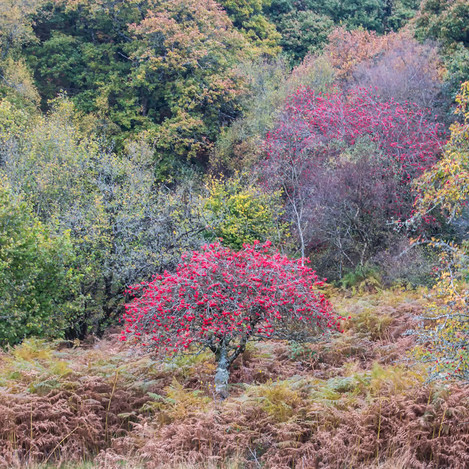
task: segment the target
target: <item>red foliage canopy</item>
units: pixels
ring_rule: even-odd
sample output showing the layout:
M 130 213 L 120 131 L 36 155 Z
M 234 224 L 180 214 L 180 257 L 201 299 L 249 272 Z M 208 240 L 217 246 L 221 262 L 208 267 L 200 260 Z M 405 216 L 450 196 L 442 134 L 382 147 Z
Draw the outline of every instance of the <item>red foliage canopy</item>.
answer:
M 147 345 L 154 343 L 164 351 L 171 352 L 187 349 L 192 343 L 207 347 L 216 353 L 221 344 L 232 349 L 243 348 L 250 338 L 266 339 L 271 338 L 304 338 L 306 333 L 310 334 L 329 329 L 340 331 L 342 318 L 333 313 L 331 306 L 324 296 L 313 291 L 313 287 L 322 285 L 313 270 L 301 265 L 301 260 L 292 260 L 277 252 L 271 253 L 271 244 L 255 242 L 253 246 L 245 245 L 241 251 L 236 252 L 217 244 L 204 245 L 201 250 L 184 255 L 175 273 L 166 273 L 147 284 L 142 284 L 129 288 L 137 297 L 127 305 L 124 316 L 127 326 L 122 335 L 122 341 L 129 335 L 137 336 Z
M 266 150 L 272 172 L 281 177 L 282 168 L 290 175 L 292 164 L 301 167 L 300 184 L 307 184 L 317 176 L 318 168 L 340 166 L 340 153 L 366 138 L 376 148 L 375 155 L 365 155 L 374 159 L 374 174 L 370 175 L 381 183 L 392 180 L 395 188 L 392 197 L 395 215 L 400 216 L 411 206 L 403 203 L 410 193 L 409 182 L 420 175 L 436 162 L 444 141 L 444 136 L 437 123 L 432 120 L 428 112 L 410 103 L 399 104 L 393 100 L 382 102 L 366 89 L 356 89 L 347 96 L 340 94 L 317 94 L 309 88 L 302 88 L 288 98 L 283 116 L 275 130 L 268 134 L 266 140 Z M 335 157 L 335 161 L 331 164 L 331 157 Z

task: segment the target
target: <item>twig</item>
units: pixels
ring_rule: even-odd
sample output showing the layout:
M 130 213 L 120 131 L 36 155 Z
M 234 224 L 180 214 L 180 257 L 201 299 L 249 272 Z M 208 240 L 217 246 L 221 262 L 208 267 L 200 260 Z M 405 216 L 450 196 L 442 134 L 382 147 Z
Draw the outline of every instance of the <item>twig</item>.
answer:
M 55 446 L 53 450 L 45 461 L 44 464 L 46 465 L 49 460 L 55 452 L 58 447 L 70 436 L 80 427 L 78 426 L 77 426 L 68 434 Z
M 112 390 L 108 404 L 106 412 L 105 421 L 105 434 L 106 442 L 108 439 L 108 416 L 110 409 L 111 404 L 116 387 L 119 371 L 117 368 L 116 372 Z

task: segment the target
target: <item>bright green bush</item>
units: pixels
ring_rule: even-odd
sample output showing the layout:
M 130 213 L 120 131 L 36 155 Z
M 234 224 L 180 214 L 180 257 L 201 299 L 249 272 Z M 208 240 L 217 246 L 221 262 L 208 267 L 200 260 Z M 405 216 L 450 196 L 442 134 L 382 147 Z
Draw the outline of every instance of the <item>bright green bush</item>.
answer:
M 287 225 L 279 219 L 283 213 L 280 197 L 280 192 L 271 193 L 264 191 L 250 183 L 244 183 L 242 174 L 225 181 L 211 177 L 207 185 L 208 194 L 203 201 L 203 211 L 207 221 L 207 230 L 206 235 L 209 239 L 222 238 L 224 244 L 234 249 L 241 249 L 244 243 L 252 244 L 256 240 L 262 241 L 270 240 L 274 243 L 278 243 L 287 236 Z

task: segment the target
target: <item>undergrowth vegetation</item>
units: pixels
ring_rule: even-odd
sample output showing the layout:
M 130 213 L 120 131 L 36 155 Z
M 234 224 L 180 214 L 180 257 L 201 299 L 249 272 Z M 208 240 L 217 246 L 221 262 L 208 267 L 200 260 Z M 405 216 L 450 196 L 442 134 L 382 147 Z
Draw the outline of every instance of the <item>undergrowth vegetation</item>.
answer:
M 352 317 L 346 323 L 344 333 L 329 341 L 306 344 L 283 341 L 251 343 L 233 367 L 230 379 L 230 397 L 223 401 L 218 399 L 212 384 L 216 364 L 212 353 L 160 359 L 139 348 L 117 341 L 115 334 L 93 343 L 29 340 L 0 354 L 0 467 L 62 468 L 185 468 L 326 467 L 403 468 L 464 467 L 468 462 L 466 448 L 469 441 L 463 423 L 469 418 L 469 391 L 451 384 L 426 383 L 428 369 L 413 360 L 414 337 L 406 334 L 426 306 L 425 291 L 399 289 L 370 292 L 354 295 L 330 286 L 326 292 L 336 306 L 337 312 Z

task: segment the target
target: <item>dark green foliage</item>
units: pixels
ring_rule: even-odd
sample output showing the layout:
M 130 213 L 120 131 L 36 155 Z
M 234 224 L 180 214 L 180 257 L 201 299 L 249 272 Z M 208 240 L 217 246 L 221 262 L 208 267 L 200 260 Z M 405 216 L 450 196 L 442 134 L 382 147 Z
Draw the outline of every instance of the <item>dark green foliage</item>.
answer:
M 270 19 L 274 22 L 282 36 L 281 44 L 285 52 L 294 63 L 300 61 L 308 52 L 315 51 L 327 41 L 328 34 L 336 26 L 340 25 L 350 29 L 362 28 L 380 33 L 397 30 L 406 24 L 415 14 L 419 5 L 419 0 L 273 0 L 267 11 Z
M 387 7 L 387 11 L 392 14 L 387 18 L 387 28 L 393 31 L 397 31 L 407 24 L 411 20 L 414 18 L 418 10 L 421 0 L 387 0 L 386 3 Z
M 421 39 L 431 38 L 440 40 L 447 46 L 452 46 L 456 43 L 460 43 L 467 47 L 469 46 L 469 3 L 465 0 L 423 0 L 419 14 L 416 20 L 417 36 Z
M 17 343 L 26 337 L 36 335 L 50 337 L 61 336 L 79 306 L 77 294 L 81 273 L 71 268 L 74 262 L 74 255 L 70 238 L 67 233 L 57 236 L 50 232 L 32 213 L 29 206 L 14 194 L 1 180 L 0 183 L 0 346 Z
M 351 28 L 361 27 L 383 33 L 385 28 L 386 4 L 383 0 L 304 0 L 298 4 L 302 5 L 303 9 L 313 11 L 319 14 L 323 14 L 328 16 L 337 24 L 341 22 Z
M 450 96 L 454 100 L 459 92 L 461 83 L 469 80 L 469 48 L 459 44 L 455 45 L 454 50 L 446 57 L 445 64 L 447 70 L 444 79 L 444 83 Z
M 287 51 L 293 62 L 299 62 L 309 53 L 318 51 L 326 42 L 329 34 L 334 27 L 334 23 L 333 19 L 326 15 L 320 15 L 310 10 L 304 11 L 298 11 L 292 10 L 282 16 L 277 26 L 282 33 L 282 39 L 280 43 L 283 49 Z
M 459 91 L 461 83 L 469 80 L 469 3 L 465 0 L 423 0 L 419 13 L 415 21 L 416 36 L 419 40 L 424 41 L 429 39 L 438 41 L 442 46 L 442 53 L 446 69 L 444 80 L 448 95 L 454 100 Z
M 108 134 L 124 136 L 131 130 L 144 128 L 150 118 L 157 120 L 157 116 L 149 114 L 142 107 L 138 91 L 132 84 L 132 62 L 129 57 L 134 47 L 128 29 L 128 25 L 138 20 L 140 15 L 137 6 L 132 2 L 120 2 L 119 9 L 113 16 L 105 9 L 93 9 L 89 6 L 83 5 L 76 9 L 62 5 L 45 12 L 36 19 L 35 31 L 39 40 L 37 44 L 32 44 L 24 49 L 24 54 L 33 70 L 44 109 L 50 100 L 55 98 L 59 92 L 64 91 L 72 98 L 78 109 L 88 113 L 93 112 L 103 119 Z M 147 102 L 154 109 L 158 108 L 155 102 L 149 102 L 146 95 Z

